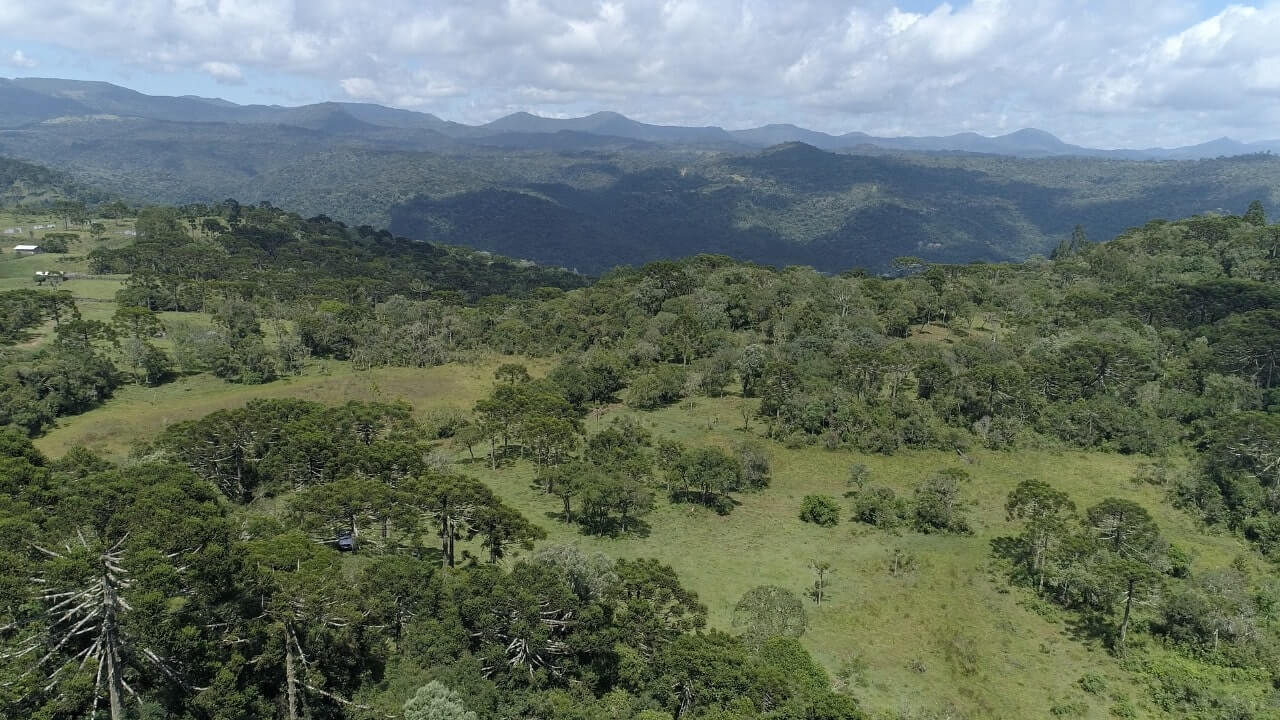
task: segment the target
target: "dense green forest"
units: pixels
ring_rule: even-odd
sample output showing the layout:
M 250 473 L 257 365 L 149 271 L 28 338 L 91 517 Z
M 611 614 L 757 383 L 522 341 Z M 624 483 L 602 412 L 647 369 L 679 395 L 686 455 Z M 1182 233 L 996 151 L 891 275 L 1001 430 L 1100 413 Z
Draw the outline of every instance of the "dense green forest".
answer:
M 1269 198 L 1280 174 L 1280 160 L 1264 155 L 1183 163 L 1143 163 L 1087 158 L 1022 159 L 990 156 L 839 155 L 801 144 L 788 144 L 753 155 L 725 155 L 625 172 L 611 162 L 592 168 L 595 158 L 580 158 L 578 167 L 612 173 L 612 181 L 602 184 L 592 176 L 586 187 L 575 178 L 439 195 L 428 193 L 390 208 L 391 228 L 399 233 L 597 271 L 621 264 L 639 264 L 703 251 L 777 265 L 801 264 L 836 273 L 857 265 L 886 271 L 893 258 L 907 253 L 940 262 L 1017 260 L 1047 252 L 1079 223 L 1096 236 L 1108 238 L 1153 216 L 1178 217 L 1225 208 L 1240 213 L 1253 198 Z
M 982 695 L 983 640 L 961 631 L 938 639 L 947 671 L 914 656 L 902 671 L 967 706 L 865 704 L 894 692 L 859 680 L 868 658 L 823 665 L 811 650 L 840 639 L 811 637 L 831 599 L 928 572 L 909 542 L 977 549 L 986 559 L 964 582 L 997 588 L 1095 654 L 1061 694 L 1031 699 L 1047 717 L 1275 718 L 1280 648 L 1275 560 L 1280 550 L 1280 229 L 1255 202 L 1245 212 L 1153 221 L 1096 244 L 1080 229 L 1043 257 L 1020 263 L 939 264 L 898 256 L 893 275 L 765 267 L 714 254 L 612 270 L 598 280 L 277 209 L 230 202 L 139 210 L 129 239 L 72 244 L 93 277 L 119 278 L 109 314 L 93 320 L 74 278 L 58 289 L 5 289 L 0 328 L 0 533 L 0 698 L 6 718 L 366 718 L 909 718 L 1002 716 Z M 683 522 L 705 533 L 679 555 L 710 554 L 717 535 L 778 483 L 783 452 L 844 467 L 755 524 L 832 533 L 825 545 L 899 542 L 871 576 L 819 556 L 790 556 L 814 577 L 808 588 L 760 580 L 724 606 L 709 606 L 670 563 L 644 556 L 609 556 L 549 538 L 577 537 L 620 549 Z M 228 388 L 284 387 L 281 394 L 174 421 L 114 458 L 78 447 L 50 457 L 32 443 L 83 413 L 96 424 L 126 388 L 156 393 L 206 375 Z M 425 413 L 391 397 L 325 403 L 287 389 L 313 368 L 430 368 L 500 358 L 468 406 Z M 1069 467 L 1085 458 L 1135 457 L 1133 476 L 1082 492 Z M 989 467 L 1043 454 L 1060 458 L 1058 474 L 1019 472 L 996 491 Z M 928 462 L 905 491 L 884 468 L 920 462 Z M 691 417 L 733 442 L 696 442 Z M 822 191 L 808 169 L 779 179 Z

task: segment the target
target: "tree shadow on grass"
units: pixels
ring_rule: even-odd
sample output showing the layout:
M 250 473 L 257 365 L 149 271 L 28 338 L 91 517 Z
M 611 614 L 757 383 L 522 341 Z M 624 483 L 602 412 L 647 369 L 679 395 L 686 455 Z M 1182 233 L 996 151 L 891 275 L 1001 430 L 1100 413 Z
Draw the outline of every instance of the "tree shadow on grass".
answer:
M 731 513 L 741 502 L 728 495 L 711 495 L 704 497 L 702 493 L 697 491 L 686 491 L 678 490 L 671 493 L 670 500 L 673 504 L 692 504 L 701 505 L 710 509 L 723 516 Z
M 1112 647 L 1115 633 L 1114 627 L 1105 614 L 1097 612 L 1085 612 L 1075 614 L 1066 620 L 1067 632 L 1072 639 L 1081 642 L 1100 642 L 1103 646 L 1108 648 Z
M 990 543 L 992 554 L 998 558 L 1011 562 L 1015 562 L 1021 559 L 1024 549 L 1024 544 L 1020 538 L 1013 536 L 1000 536 L 991 539 Z
M 455 461 L 460 464 L 473 464 L 491 467 L 495 465 L 499 468 L 512 464 L 522 457 L 521 447 L 517 445 L 510 445 L 503 447 L 498 447 L 492 455 L 488 452 L 477 453 L 475 457 Z
M 643 519 L 632 517 L 627 518 L 625 528 L 619 517 L 611 516 L 600 518 L 591 517 L 575 516 L 571 522 L 567 521 L 562 510 L 545 511 L 541 514 L 549 520 L 566 525 L 571 524 L 576 525 L 579 533 L 583 535 L 610 538 L 631 537 L 648 538 L 652 531 L 652 526 Z
M 636 537 L 645 538 L 651 534 L 652 526 L 644 520 L 632 517 L 628 518 L 624 527 L 620 518 L 612 516 L 601 518 L 580 518 L 576 520 L 579 527 L 579 532 L 584 535 L 604 537 L 614 539 L 622 537 Z

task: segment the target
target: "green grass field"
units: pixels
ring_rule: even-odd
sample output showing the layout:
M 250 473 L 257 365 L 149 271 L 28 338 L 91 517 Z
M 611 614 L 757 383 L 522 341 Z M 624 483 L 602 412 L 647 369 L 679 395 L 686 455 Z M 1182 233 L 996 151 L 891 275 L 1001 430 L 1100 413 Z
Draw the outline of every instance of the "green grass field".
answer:
M 850 463 L 862 462 L 872 470 L 871 483 L 889 485 L 904 496 L 931 471 L 963 463 L 954 453 L 922 452 L 883 457 L 807 448 L 793 450 L 763 440 L 771 456 L 775 476 L 767 491 L 737 496 L 741 504 L 727 517 L 698 506 L 658 503 L 648 536 L 611 539 L 586 536 L 555 518 L 560 502 L 532 488 L 533 466 L 523 461 L 491 471 L 484 462 L 462 464 L 548 532 L 548 543 L 568 543 L 616 557 L 655 557 L 673 566 L 708 606 L 712 626 L 729 629 L 733 604 L 749 587 L 772 582 L 802 593 L 812 583 L 811 560 L 828 560 L 836 569 L 826 602 L 819 608 L 808 602 L 811 627 L 803 642 L 834 673 L 852 667 L 852 690 L 870 710 L 943 713 L 924 717 L 1048 718 L 1054 703 L 1085 703 L 1088 718 L 1108 718 L 1113 699 L 1088 695 L 1075 684 L 1086 671 L 1107 677 L 1111 695 L 1131 698 L 1144 717 L 1145 691 L 1106 649 L 1077 637 L 1063 615 L 1036 612 L 1026 591 L 1009 588 L 990 558 L 990 540 L 1017 531 L 1002 509 L 1008 491 L 1024 477 L 1044 478 L 1069 493 L 1081 509 L 1112 495 L 1135 500 L 1152 510 L 1166 536 L 1192 555 L 1195 567 L 1221 567 L 1248 550 L 1232 536 L 1207 534 L 1191 518 L 1169 506 L 1160 489 L 1130 481 L 1140 458 L 1080 452 L 975 452 L 966 468 L 974 478 L 965 492 L 974 533 L 970 536 L 921 535 L 907 529 L 895 534 L 848 522 L 827 530 L 798 520 L 801 497 L 813 493 L 842 496 Z M 57 429 L 36 442 L 43 451 L 56 457 L 77 444 L 122 459 L 133 442 L 150 438 L 167 425 L 261 397 L 293 396 L 333 403 L 355 400 L 407 400 L 421 417 L 441 408 L 468 409 L 491 388 L 495 365 L 512 358 L 423 369 L 393 368 L 357 372 L 341 362 L 313 362 L 304 375 L 261 386 L 235 386 L 205 375 L 184 378 L 157 388 L 128 387 L 100 409 L 60 421 Z M 729 446 L 743 439 L 738 398 L 729 397 L 635 415 L 656 434 L 692 444 Z M 887 560 L 895 549 L 915 555 L 918 569 L 897 577 L 887 572 Z M 461 463 L 468 456 L 464 448 L 449 447 Z M 615 406 L 602 422 L 631 410 Z M 546 363 L 529 362 L 536 375 L 546 370 Z M 270 511 L 278 502 L 254 510 Z
M 1049 706 L 1058 701 L 1087 702 L 1091 709 L 1084 717 L 1109 718 L 1109 700 L 1088 697 L 1075 683 L 1086 672 L 1101 673 L 1139 702 L 1144 693 L 1104 648 L 1077 639 L 1066 622 L 1030 610 L 1023 590 L 1009 590 L 990 559 L 990 540 L 1019 530 L 1005 519 L 1003 507 L 1008 492 L 1023 478 L 1042 477 L 1068 492 L 1081 509 L 1110 496 L 1134 499 L 1152 510 L 1165 534 L 1191 553 L 1198 567 L 1220 567 L 1247 550 L 1235 537 L 1204 534 L 1193 520 L 1166 504 L 1160 490 L 1129 481 L 1140 458 L 1077 452 L 973 453 L 974 464 L 964 466 L 974 478 L 967 492 L 973 536 L 922 535 L 905 529 L 898 535 L 851 522 L 827 529 L 799 521 L 798 510 L 806 494 L 842 495 L 851 462 L 862 462 L 871 469 L 872 483 L 889 485 L 903 496 L 935 469 L 961 464 L 957 456 L 936 452 L 867 456 L 809 448 L 790 450 L 768 442 L 775 478 L 766 492 L 738 495 L 741 505 L 726 517 L 694 505 L 660 504 L 650 517 L 651 535 L 618 539 L 587 537 L 553 518 L 561 502 L 530 487 L 534 469 L 524 464 L 492 473 L 480 462 L 475 472 L 550 533 L 549 542 L 568 543 L 617 557 L 654 556 L 673 566 L 709 607 L 711 624 L 728 629 L 735 601 L 753 585 L 777 584 L 801 593 L 812 584 L 811 560 L 826 560 L 835 568 L 829 597 L 820 608 L 808 603 L 811 627 L 803 642 L 834 673 L 843 665 L 866 667 L 855 693 L 869 708 L 904 712 L 957 710 L 967 717 L 1014 718 L 1050 717 Z M 733 427 L 739 399 L 729 398 L 639 415 L 656 434 L 694 444 L 733 445 L 745 436 Z M 886 562 L 895 548 L 917 556 L 920 569 L 898 577 L 889 574 Z
M 124 459 L 133 443 L 148 440 L 172 423 L 198 418 L 217 410 L 241 406 L 256 398 L 296 397 L 334 404 L 355 400 L 408 401 L 422 416 L 444 407 L 467 410 L 489 390 L 498 360 L 427 368 L 382 368 L 356 372 L 345 362 L 313 360 L 301 376 L 284 378 L 265 385 L 234 385 L 207 374 L 183 377 L 159 387 L 123 386 L 107 404 L 81 415 L 59 419 L 57 428 L 35 442 L 42 451 L 56 457 L 72 447 L 82 446 L 116 459 Z

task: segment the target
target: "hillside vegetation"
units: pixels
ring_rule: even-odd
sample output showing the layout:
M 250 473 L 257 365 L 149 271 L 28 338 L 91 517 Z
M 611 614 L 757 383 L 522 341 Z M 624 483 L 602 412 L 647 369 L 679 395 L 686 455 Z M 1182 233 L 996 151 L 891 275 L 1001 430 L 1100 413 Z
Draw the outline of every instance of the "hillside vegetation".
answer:
M 0 429 L 2 653 L 4 715 L 52 718 L 102 712 L 178 718 L 480 718 L 791 719 L 1051 717 L 1269 718 L 1277 716 L 1280 405 L 1280 232 L 1256 202 L 1245 213 L 1151 222 L 1100 245 L 1075 232 L 1042 260 L 949 266 L 900 257 L 896 277 L 769 268 L 710 255 L 615 270 L 584 288 L 581 276 L 398 239 L 391 233 L 230 202 L 139 212 L 134 243 L 104 238 L 71 253 L 115 293 L 102 304 L 68 286 L 7 290 Z M 820 193 L 824 177 L 772 171 Z
M 74 181 L 69 174 L 0 156 L 0 209 L 10 209 L 26 207 L 47 207 L 57 202 L 98 201 L 105 199 L 105 194 L 90 189 Z

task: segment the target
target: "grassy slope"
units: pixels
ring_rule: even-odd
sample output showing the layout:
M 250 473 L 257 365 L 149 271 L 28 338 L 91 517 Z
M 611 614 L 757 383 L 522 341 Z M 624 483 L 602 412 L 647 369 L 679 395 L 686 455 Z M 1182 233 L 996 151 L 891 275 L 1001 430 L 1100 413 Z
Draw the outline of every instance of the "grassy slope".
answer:
M 734 603 L 749 587 L 770 582 L 801 592 L 811 585 L 810 560 L 827 560 L 835 567 L 830 598 L 820 609 L 808 603 L 811 627 L 804 639 L 809 649 L 833 671 L 850 661 L 866 663 L 865 685 L 854 690 L 869 708 L 909 711 L 954 707 L 971 717 L 1046 718 L 1052 702 L 1065 700 L 1090 702 L 1090 717 L 1107 717 L 1109 701 L 1089 698 L 1074 684 L 1085 671 L 1108 675 L 1117 689 L 1133 682 L 1104 649 L 1077 639 L 1065 623 L 1046 618 L 1023 606 L 1028 597 L 1018 589 L 1007 593 L 990 562 L 990 539 L 1018 531 L 1003 515 L 1006 494 L 1023 478 L 1040 476 L 1067 491 L 1082 509 L 1108 496 L 1131 498 L 1150 508 L 1166 534 L 1194 555 L 1196 567 L 1221 567 L 1246 549 L 1233 537 L 1205 535 L 1188 516 L 1168 506 L 1158 489 L 1129 482 L 1139 459 L 1092 453 L 974 453 L 975 464 L 965 466 L 975 479 L 966 492 L 976 533 L 969 537 L 889 533 L 847 522 L 829 530 L 801 522 L 797 514 L 804 494 L 842 495 L 850 463 L 863 462 L 872 469 L 872 483 L 889 485 L 904 495 L 933 470 L 958 464 L 958 457 L 938 452 L 906 453 L 891 457 L 854 455 L 811 448 L 791 450 L 770 443 L 775 478 L 767 492 L 738 496 L 742 504 L 725 518 L 695 506 L 662 504 L 648 519 L 654 529 L 648 538 L 610 539 L 584 537 L 548 516 L 559 510 L 559 501 L 530 488 L 531 467 L 475 471 L 550 533 L 550 542 L 566 542 L 620 557 L 652 556 L 672 565 L 709 607 L 712 625 L 728 628 Z M 642 415 L 653 431 L 694 444 L 732 445 L 744 436 L 738 425 L 737 399 L 729 398 Z M 918 556 L 919 570 L 899 578 L 888 574 L 885 563 L 895 547 Z M 976 670 L 964 670 L 966 652 L 977 658 Z M 1142 700 L 1142 691 L 1131 687 L 1133 700 Z
M 1023 477 L 1044 477 L 1070 493 L 1081 508 L 1111 495 L 1135 499 L 1152 510 L 1166 535 L 1193 554 L 1196 568 L 1221 567 L 1246 549 L 1234 537 L 1205 534 L 1189 517 L 1167 505 L 1159 489 L 1129 482 L 1139 459 L 1091 453 L 974 453 L 975 464 L 965 466 L 975 479 L 966 492 L 976 533 L 969 537 L 893 534 L 849 523 L 827 530 L 798 521 L 800 499 L 810 492 L 841 496 L 849 464 L 862 461 L 872 469 L 872 483 L 889 485 L 905 495 L 931 471 L 959 463 L 957 456 L 934 452 L 866 457 L 811 448 L 790 450 L 769 442 L 775 477 L 768 491 L 738 497 L 742 504 L 726 517 L 695 506 L 661 504 L 648 520 L 653 529 L 647 537 L 589 538 L 554 519 L 560 502 L 529 487 L 534 468 L 522 461 L 492 472 L 481 462 L 464 465 L 550 533 L 548 543 L 570 543 L 618 557 L 652 556 L 672 565 L 709 607 L 713 626 L 729 628 L 733 604 L 751 586 L 772 582 L 801 592 L 811 584 L 810 560 L 829 560 L 836 568 L 828 602 L 818 609 L 808 602 L 811 626 L 804 642 L 833 672 L 849 661 L 866 667 L 854 692 L 869 708 L 904 711 L 954 709 L 970 717 L 1022 718 L 1046 717 L 1053 702 L 1084 701 L 1090 708 L 1086 718 L 1107 718 L 1110 699 L 1087 696 L 1074 684 L 1085 671 L 1107 676 L 1113 689 L 1141 704 L 1146 694 L 1105 650 L 1074 636 L 1068 623 L 1032 611 L 1023 590 L 1006 591 L 990 562 L 990 539 L 1017 531 L 1004 517 L 1003 504 L 1008 491 Z M 335 403 L 358 399 L 408 400 L 421 415 L 442 407 L 468 408 L 491 388 L 493 368 L 503 359 L 422 369 L 394 368 L 355 372 L 342 362 L 314 363 L 303 376 L 261 386 L 233 386 L 207 376 L 194 376 L 157 388 L 125 388 L 103 408 L 60 421 L 59 427 L 36 444 L 54 457 L 79 444 L 121 458 L 133 442 L 151 437 L 167 424 L 262 397 L 294 396 Z M 672 437 L 688 443 L 729 446 L 743 438 L 737 398 L 730 397 L 638 415 L 660 437 Z M 918 556 L 918 570 L 893 578 L 885 562 L 895 547 Z
M 430 368 L 384 368 L 354 372 L 348 363 L 332 361 L 312 361 L 301 376 L 287 377 L 265 385 L 235 385 L 206 374 L 185 377 L 158 387 L 124 386 L 108 403 L 84 414 L 60 419 L 57 428 L 35 442 L 43 452 L 57 457 L 71 447 L 83 446 L 118 460 L 126 457 L 131 444 L 152 438 L 169 424 L 201 417 L 216 410 L 241 406 L 255 398 L 295 397 L 334 404 L 355 400 L 407 401 L 414 406 L 421 418 L 433 410 L 449 407 L 467 410 L 489 390 L 499 360 L 487 360 L 465 365 L 455 364 Z M 534 369 L 540 366 L 536 361 L 529 362 Z

